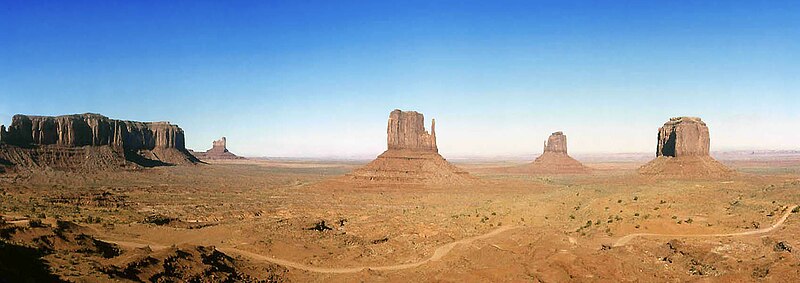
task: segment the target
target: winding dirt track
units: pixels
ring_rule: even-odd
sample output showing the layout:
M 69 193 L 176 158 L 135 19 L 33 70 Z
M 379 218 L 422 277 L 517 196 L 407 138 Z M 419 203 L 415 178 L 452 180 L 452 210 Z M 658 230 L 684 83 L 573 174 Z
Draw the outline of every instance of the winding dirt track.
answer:
M 732 233 L 706 234 L 666 234 L 644 233 L 629 234 L 618 239 L 614 242 L 612 246 L 615 247 L 623 246 L 632 240 L 637 237 L 681 237 L 685 238 L 704 237 L 727 237 L 744 236 L 768 233 L 781 226 L 792 212 L 798 206 L 794 205 L 786 209 L 785 214 L 775 223 L 769 227 L 751 231 Z
M 217 249 L 227 254 L 237 254 L 258 261 L 266 261 L 288 267 L 319 273 L 355 273 L 367 269 L 381 271 L 407 269 L 417 267 L 432 261 L 438 261 L 449 253 L 456 245 L 463 244 L 468 244 L 475 241 L 492 237 L 509 230 L 521 228 L 517 226 L 504 226 L 485 234 L 463 239 L 443 245 L 435 249 L 434 254 L 430 257 L 420 261 L 409 263 L 393 265 L 379 266 L 346 267 L 342 268 L 322 267 L 311 266 L 300 263 L 287 260 L 270 257 L 231 247 L 218 247 Z M 166 248 L 168 246 L 161 245 L 145 244 L 125 241 L 103 240 L 104 241 L 127 247 L 140 248 L 148 246 L 154 250 L 158 250 Z
M 485 234 L 463 239 L 446 244 L 436 248 L 433 254 L 428 258 L 420 261 L 409 263 L 392 265 L 378 266 L 342 267 L 343 268 L 327 267 L 321 267 L 311 266 L 292 261 L 270 257 L 232 247 L 218 247 L 217 249 L 227 254 L 237 254 L 254 260 L 270 262 L 284 266 L 317 273 L 354 273 L 366 270 L 386 271 L 391 270 L 398 270 L 414 268 L 432 261 L 438 261 L 451 252 L 456 245 L 465 244 L 495 236 L 506 231 L 521 228 L 517 226 L 504 226 Z M 618 239 L 613 243 L 613 247 L 623 246 L 632 240 L 638 237 L 682 237 L 686 238 L 701 237 L 727 237 L 744 236 L 768 233 L 784 224 L 793 209 L 799 206 L 795 205 L 788 208 L 782 217 L 775 223 L 769 227 L 761 229 L 743 232 L 733 233 L 707 234 L 671 234 L 637 233 L 627 235 Z M 151 249 L 156 250 L 167 248 L 167 246 L 155 244 L 146 244 L 133 242 L 123 241 L 104 240 L 104 241 L 127 247 L 139 248 L 149 246 Z

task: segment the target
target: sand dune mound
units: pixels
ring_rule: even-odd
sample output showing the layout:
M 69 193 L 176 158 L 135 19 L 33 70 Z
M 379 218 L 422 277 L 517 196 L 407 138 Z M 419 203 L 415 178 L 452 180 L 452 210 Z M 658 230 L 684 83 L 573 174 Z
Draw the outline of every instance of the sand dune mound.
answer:
M 472 182 L 476 179 L 464 171 L 451 164 L 440 155 L 436 144 L 435 121 L 432 122 L 430 135 L 424 128 L 424 118 L 422 114 L 412 111 L 405 112 L 400 110 L 394 110 L 390 115 L 387 132 L 388 136 L 387 140 L 388 150 L 378 156 L 375 160 L 345 176 L 347 180 L 370 183 L 423 184 L 458 184 Z
M 192 164 L 199 161 L 184 148 L 184 131 L 177 126 L 166 122 L 140 122 L 116 120 L 97 114 L 83 114 L 52 117 L 48 116 L 37 116 L 15 115 L 9 128 L 0 125 L 0 166 L 20 170 L 36 168 L 48 168 L 70 170 L 100 170 L 133 167 L 147 167 L 169 165 Z
M 711 177 L 731 175 L 735 172 L 710 156 L 710 139 L 708 126 L 700 118 L 694 117 L 674 117 L 659 128 L 656 158 L 639 168 L 638 172 L 643 175 L 673 177 Z

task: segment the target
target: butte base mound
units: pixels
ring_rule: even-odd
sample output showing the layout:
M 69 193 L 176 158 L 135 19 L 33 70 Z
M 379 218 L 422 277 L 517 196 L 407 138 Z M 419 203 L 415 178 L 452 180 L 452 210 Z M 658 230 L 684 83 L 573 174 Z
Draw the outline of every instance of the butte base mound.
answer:
M 700 118 L 694 117 L 675 117 L 666 122 L 659 130 L 656 158 L 638 169 L 639 173 L 646 176 L 667 177 L 724 177 L 732 175 L 733 171 L 710 156 L 710 139 L 708 126 Z
M 506 172 L 513 173 L 538 174 L 576 174 L 589 173 L 591 170 L 578 161 L 569 156 L 567 152 L 567 139 L 563 132 L 556 132 L 551 134 L 544 144 L 543 154 L 538 157 L 531 163 L 515 167 L 507 168 Z
M 466 172 L 451 164 L 440 155 L 436 144 L 435 121 L 432 121 L 430 134 L 424 129 L 424 115 L 414 111 L 393 110 L 389 117 L 387 133 L 388 149 L 374 160 L 363 167 L 357 169 L 345 176 L 345 180 L 362 184 L 462 184 L 476 182 L 475 178 Z

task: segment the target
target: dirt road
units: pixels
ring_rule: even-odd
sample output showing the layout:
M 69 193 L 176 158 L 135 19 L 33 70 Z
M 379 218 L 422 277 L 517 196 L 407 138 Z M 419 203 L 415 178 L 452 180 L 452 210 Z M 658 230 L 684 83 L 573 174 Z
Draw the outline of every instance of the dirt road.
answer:
M 644 233 L 629 234 L 618 239 L 614 242 L 612 246 L 615 247 L 623 246 L 632 240 L 637 237 L 680 237 L 684 238 L 701 237 L 729 237 L 744 236 L 768 233 L 784 224 L 784 223 L 788 217 L 797 206 L 797 204 L 786 209 L 785 214 L 775 223 L 769 227 L 751 231 L 732 233 L 704 234 L 666 234 Z
M 288 267 L 319 273 L 355 273 L 366 269 L 373 270 L 399 270 L 417 267 L 432 261 L 438 261 L 451 252 L 454 247 L 460 244 L 468 244 L 475 241 L 489 238 L 510 230 L 520 228 L 517 226 L 504 226 L 485 234 L 463 239 L 443 245 L 435 249 L 433 255 L 426 259 L 417 262 L 393 265 L 379 266 L 344 267 L 340 268 L 330 267 L 321 267 L 311 266 L 296 262 L 267 256 L 239 249 L 235 247 L 217 247 L 218 250 L 230 255 L 237 254 L 258 261 L 266 261 Z M 140 248 L 149 246 L 153 250 L 167 249 L 167 245 L 138 243 L 127 241 L 120 241 L 103 239 L 103 241 L 116 244 L 120 246 L 132 248 Z

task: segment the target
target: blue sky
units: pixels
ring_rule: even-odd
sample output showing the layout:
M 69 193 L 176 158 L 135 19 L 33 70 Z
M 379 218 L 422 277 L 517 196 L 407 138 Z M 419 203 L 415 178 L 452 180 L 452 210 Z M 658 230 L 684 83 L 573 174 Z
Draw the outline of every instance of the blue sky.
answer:
M 228 1 L 2 1 L 0 9 L 0 123 L 7 124 L 15 113 L 49 115 L 95 112 L 114 118 L 147 121 L 166 120 L 180 125 L 186 132 L 188 148 L 205 149 L 219 136 L 227 136 L 231 151 L 249 156 L 368 157 L 384 151 L 386 120 L 391 109 L 417 110 L 437 120 L 437 141 L 444 156 L 538 153 L 549 132 L 563 130 L 568 136 L 571 153 L 618 152 L 654 152 L 656 131 L 669 117 L 683 115 L 701 116 L 711 127 L 712 150 L 747 149 L 799 149 L 800 141 L 800 1 Z

